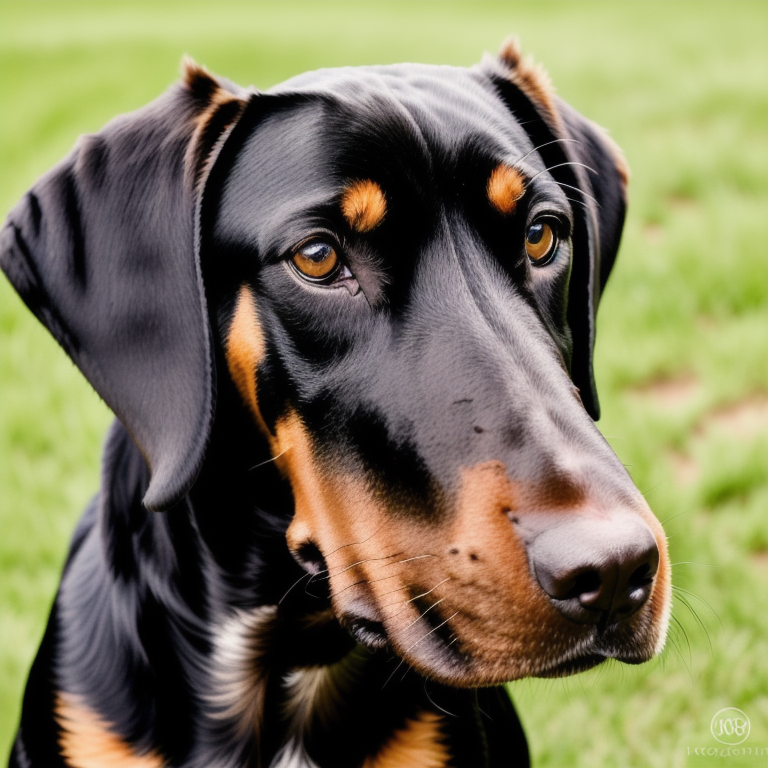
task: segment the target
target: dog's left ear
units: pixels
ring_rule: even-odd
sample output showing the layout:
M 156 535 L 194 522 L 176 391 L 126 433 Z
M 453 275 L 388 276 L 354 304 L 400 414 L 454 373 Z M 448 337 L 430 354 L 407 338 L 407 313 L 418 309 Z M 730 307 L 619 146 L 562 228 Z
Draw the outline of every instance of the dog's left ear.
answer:
M 620 150 L 602 128 L 583 117 L 562 100 L 556 99 L 557 111 L 563 127 L 561 137 L 567 139 L 562 147 L 568 160 L 581 165 L 572 166 L 581 194 L 565 188 L 566 193 L 579 201 L 574 206 L 576 217 L 581 211 L 585 220 L 590 257 L 588 266 L 579 260 L 578 241 L 574 240 L 574 259 L 569 288 L 568 321 L 573 339 L 573 355 L 571 365 L 571 376 L 579 390 L 586 409 L 595 420 L 599 419 L 600 409 L 593 371 L 593 355 L 595 339 L 597 306 L 618 252 L 626 209 L 626 189 L 630 173 Z
M 165 509 L 177 502 L 193 483 L 203 459 L 214 410 L 215 372 L 207 310 L 200 269 L 198 219 L 206 178 L 229 132 L 243 110 L 250 94 L 186 62 L 184 80 L 142 110 L 114 119 L 100 133 L 82 137 L 70 155 L 35 184 L 9 215 L 0 235 L 0 265 L 27 305 L 56 338 L 125 427 L 144 456 L 152 475 L 144 502 L 149 509 Z
M 629 173 L 621 151 L 600 127 L 583 117 L 555 95 L 547 75 L 540 67 L 522 57 L 516 40 L 512 38 L 504 43 L 496 59 L 485 59 L 481 66 L 498 87 L 501 96 L 527 133 L 552 176 L 574 202 L 574 254 L 569 287 L 567 319 L 572 336 L 571 378 L 579 390 L 585 408 L 596 421 L 599 417 L 600 410 L 593 372 L 596 314 L 600 296 L 617 255 L 626 209 L 626 190 Z

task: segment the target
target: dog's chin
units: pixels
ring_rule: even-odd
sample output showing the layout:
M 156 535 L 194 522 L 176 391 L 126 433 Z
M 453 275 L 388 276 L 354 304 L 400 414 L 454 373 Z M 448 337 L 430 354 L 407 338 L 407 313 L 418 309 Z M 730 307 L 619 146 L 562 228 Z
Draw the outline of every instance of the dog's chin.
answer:
M 566 677 L 590 670 L 605 661 L 606 657 L 596 654 L 590 654 L 557 663 L 550 667 L 542 670 L 538 672 L 533 676 L 541 678 L 555 678 Z
M 528 677 L 560 678 L 585 672 L 610 659 L 628 664 L 637 665 L 650 660 L 655 654 L 648 644 L 636 641 L 629 644 L 618 642 L 610 630 L 605 634 L 596 633 L 578 640 L 569 648 L 560 648 L 549 656 L 542 654 L 532 656 L 512 650 L 491 655 L 486 653 L 479 656 L 463 652 L 460 640 L 448 631 L 441 632 L 442 627 L 423 628 L 415 641 L 412 635 L 405 635 L 395 630 L 390 636 L 384 623 L 360 616 L 346 615 L 341 623 L 354 640 L 372 653 L 387 651 L 398 657 L 409 667 L 427 679 L 452 687 L 463 688 L 489 687 Z

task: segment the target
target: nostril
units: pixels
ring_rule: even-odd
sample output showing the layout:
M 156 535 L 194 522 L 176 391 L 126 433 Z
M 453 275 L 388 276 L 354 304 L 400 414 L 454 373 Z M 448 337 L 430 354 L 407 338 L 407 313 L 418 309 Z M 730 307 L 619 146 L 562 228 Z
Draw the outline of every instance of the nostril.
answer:
M 652 582 L 655 575 L 655 569 L 653 569 L 650 563 L 644 563 L 632 573 L 628 581 L 628 586 L 632 588 L 638 588 L 647 586 Z
M 551 598 L 555 607 L 568 618 L 579 623 L 605 624 L 628 618 L 639 610 L 649 598 L 658 567 L 659 553 L 654 537 L 642 521 L 623 521 L 618 525 L 604 520 L 577 519 L 543 532 L 532 543 L 530 552 L 534 574 L 542 588 Z
M 583 601 L 586 597 L 599 594 L 602 584 L 599 572 L 596 570 L 588 570 L 578 575 L 574 580 L 573 586 L 564 595 L 563 599 L 577 598 Z

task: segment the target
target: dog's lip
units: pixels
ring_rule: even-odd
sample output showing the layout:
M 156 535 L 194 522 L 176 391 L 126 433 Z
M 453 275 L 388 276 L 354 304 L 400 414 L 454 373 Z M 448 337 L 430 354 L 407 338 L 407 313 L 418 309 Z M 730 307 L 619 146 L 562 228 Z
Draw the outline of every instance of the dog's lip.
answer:
M 565 677 L 589 670 L 606 660 L 606 656 L 596 653 L 589 653 L 558 662 L 534 673 L 535 677 L 548 678 Z
M 559 677 L 571 675 L 588 670 L 609 659 L 628 664 L 635 665 L 643 663 L 652 658 L 653 653 L 643 645 L 632 644 L 628 647 L 626 642 L 614 637 L 610 627 L 594 635 L 591 639 L 580 642 L 574 648 L 555 659 L 545 663 L 542 668 L 533 674 L 538 677 Z
M 359 616 L 350 616 L 348 615 L 341 618 L 342 626 L 350 633 L 355 640 L 370 650 L 381 650 L 389 647 L 389 640 L 384 625 L 380 622 L 372 620 Z
M 389 647 L 389 638 L 379 611 L 371 601 L 358 599 L 345 606 L 344 610 L 339 616 L 339 622 L 354 639 L 370 650 L 378 650 Z

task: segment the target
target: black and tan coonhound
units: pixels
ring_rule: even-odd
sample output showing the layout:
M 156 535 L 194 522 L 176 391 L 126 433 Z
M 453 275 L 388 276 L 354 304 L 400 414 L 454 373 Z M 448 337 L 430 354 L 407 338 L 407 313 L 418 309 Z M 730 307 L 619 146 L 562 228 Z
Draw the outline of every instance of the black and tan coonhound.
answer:
M 2 267 L 29 307 L 57 339 L 117 417 L 106 440 L 101 487 L 77 528 L 45 636 L 30 675 L 11 766 L 56 768 L 265 767 L 371 768 L 526 765 L 526 739 L 502 683 L 525 676 L 566 676 L 610 659 L 642 663 L 664 646 L 670 601 L 670 573 L 663 530 L 592 421 L 599 415 L 592 368 L 596 308 L 619 245 L 628 175 L 620 153 L 602 131 L 554 96 L 545 75 L 510 43 L 474 68 L 407 65 L 327 70 L 301 75 L 266 92 L 245 90 L 188 62 L 182 81 L 150 105 L 82 138 L 67 158 L 35 184 L 6 220 L 0 244 Z

